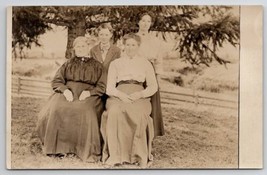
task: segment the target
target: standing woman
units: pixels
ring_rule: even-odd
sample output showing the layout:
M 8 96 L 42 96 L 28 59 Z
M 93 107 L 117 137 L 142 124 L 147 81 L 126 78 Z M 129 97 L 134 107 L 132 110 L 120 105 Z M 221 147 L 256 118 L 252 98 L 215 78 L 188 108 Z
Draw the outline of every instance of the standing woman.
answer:
M 151 112 L 151 108 L 150 97 L 157 91 L 158 87 L 153 67 L 148 60 L 138 55 L 138 51 L 141 41 L 139 36 L 135 34 L 129 34 L 124 37 L 123 41 L 125 48 L 125 55 L 120 58 L 113 61 L 110 65 L 108 73 L 107 90 L 106 92 L 109 97 L 106 104 L 106 110 L 102 116 L 101 131 L 104 141 L 104 145 L 102 155 L 103 162 L 112 166 L 117 164 L 130 163 L 132 164 L 137 163 L 142 167 L 146 167 L 149 160 L 152 159 L 151 151 L 154 134 L 153 124 L 153 120 L 150 116 Z M 142 86 L 146 81 L 146 87 Z
M 52 86 L 54 93 L 50 98 L 48 102 L 40 112 L 38 117 L 37 130 L 39 136 L 43 144 L 43 150 L 46 155 L 55 155 L 64 156 L 69 153 L 75 154 L 84 161 L 93 162 L 100 160 L 101 154 L 100 136 L 99 119 L 101 114 L 98 112 L 103 110 L 103 104 L 100 97 L 105 93 L 106 82 L 103 67 L 98 61 L 89 56 L 89 48 L 92 47 L 93 43 L 89 43 L 86 37 L 77 37 L 73 43 L 75 53 L 75 57 L 65 62 L 58 70 L 52 81 Z
M 139 22 L 138 21 L 139 30 L 137 33 L 141 38 L 141 44 L 139 50 L 139 54 L 143 57 L 149 60 L 152 64 L 155 70 L 156 75 L 157 79 L 158 77 L 162 72 L 163 68 L 162 67 L 162 57 L 160 53 L 161 49 L 161 41 L 156 37 L 152 35 L 149 31 L 153 21 L 152 20 L 152 16 L 147 13 L 144 13 L 140 15 Z M 164 128 L 162 115 L 160 97 L 160 93 L 158 88 L 157 91 L 151 98 L 152 107 L 152 111 L 151 116 L 153 119 L 155 136 L 163 136 L 164 134 Z

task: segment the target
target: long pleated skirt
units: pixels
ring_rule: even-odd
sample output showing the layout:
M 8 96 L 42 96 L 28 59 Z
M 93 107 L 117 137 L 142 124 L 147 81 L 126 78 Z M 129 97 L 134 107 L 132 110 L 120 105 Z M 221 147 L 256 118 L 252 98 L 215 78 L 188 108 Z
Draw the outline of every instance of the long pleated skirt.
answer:
M 151 112 L 151 105 L 150 98 L 140 99 L 132 103 L 127 103 L 123 102 L 119 99 L 114 97 L 107 98 L 106 109 L 102 116 L 101 131 L 104 141 L 102 156 L 102 161 L 110 165 L 120 164 L 125 162 L 130 163 L 137 163 L 141 166 L 146 166 L 148 161 L 152 159 L 151 151 L 152 147 L 152 142 L 154 135 L 153 120 L 150 116 Z M 130 94 L 137 91 L 144 90 L 143 86 L 134 84 L 123 84 L 116 87 L 121 91 Z

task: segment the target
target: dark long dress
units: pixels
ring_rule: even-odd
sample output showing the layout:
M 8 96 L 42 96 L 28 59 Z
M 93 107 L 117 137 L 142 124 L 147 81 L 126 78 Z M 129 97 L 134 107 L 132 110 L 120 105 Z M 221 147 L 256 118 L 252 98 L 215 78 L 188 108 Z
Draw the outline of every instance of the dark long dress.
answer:
M 101 97 L 105 91 L 105 86 L 106 82 L 101 63 L 92 58 L 85 58 L 81 59 L 76 57 L 63 64 L 56 74 L 52 82 L 52 86 L 55 92 L 49 99 L 48 103 L 43 108 L 40 112 L 38 117 L 37 130 L 38 133 L 44 146 L 44 153 L 48 154 L 69 153 L 74 153 L 84 161 L 93 162 L 99 160 L 101 155 L 100 132 L 100 119 L 103 108 L 103 104 L 101 101 Z M 69 89 L 72 91 L 74 98 L 73 102 L 68 102 L 63 95 L 64 89 Z M 83 90 L 90 90 L 91 96 L 80 102 L 79 97 Z
M 153 118 L 154 132 L 155 136 L 163 136 L 165 134 L 163 120 L 161 106 L 160 94 L 160 90 L 158 88 L 158 90 L 151 98 L 152 109 L 151 116 Z

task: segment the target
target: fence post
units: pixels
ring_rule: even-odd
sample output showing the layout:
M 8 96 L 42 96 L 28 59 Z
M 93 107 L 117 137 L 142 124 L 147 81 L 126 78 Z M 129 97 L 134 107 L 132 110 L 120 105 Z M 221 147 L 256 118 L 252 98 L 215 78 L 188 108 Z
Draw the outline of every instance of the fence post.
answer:
M 195 107 L 198 107 L 198 95 L 196 91 L 195 86 L 193 86 L 193 94 Z
M 192 83 L 193 87 L 193 94 L 195 107 L 198 107 L 199 102 L 199 98 L 198 94 L 196 90 L 196 81 L 195 81 Z M 194 80 L 198 79 L 196 78 L 198 77 L 194 76 Z
M 22 78 L 18 77 L 18 87 L 17 94 L 19 95 L 20 94 L 21 86 L 21 79 Z
M 199 95 L 197 91 L 195 89 L 195 100 L 197 105 L 200 104 L 199 99 Z

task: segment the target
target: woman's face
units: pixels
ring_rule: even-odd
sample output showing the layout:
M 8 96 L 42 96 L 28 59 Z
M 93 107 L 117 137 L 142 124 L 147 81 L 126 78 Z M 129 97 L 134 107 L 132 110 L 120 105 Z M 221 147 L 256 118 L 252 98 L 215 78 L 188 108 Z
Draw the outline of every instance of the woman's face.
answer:
M 100 29 L 99 33 L 98 34 L 99 39 L 101 43 L 106 44 L 109 42 L 112 36 L 112 33 L 108 30 L 110 29 L 104 28 L 106 29 Z
M 89 52 L 90 48 L 87 43 L 83 42 L 80 42 L 76 43 L 76 44 L 74 48 L 75 54 L 77 57 L 84 57 L 89 55 Z
M 144 15 L 141 19 L 138 24 L 139 24 L 139 30 L 144 31 L 148 31 L 150 29 L 152 22 L 152 20 L 150 16 L 148 15 Z
M 139 47 L 138 42 L 134 39 L 130 38 L 126 40 L 125 43 L 125 51 L 128 56 L 132 57 L 136 55 L 138 51 Z

